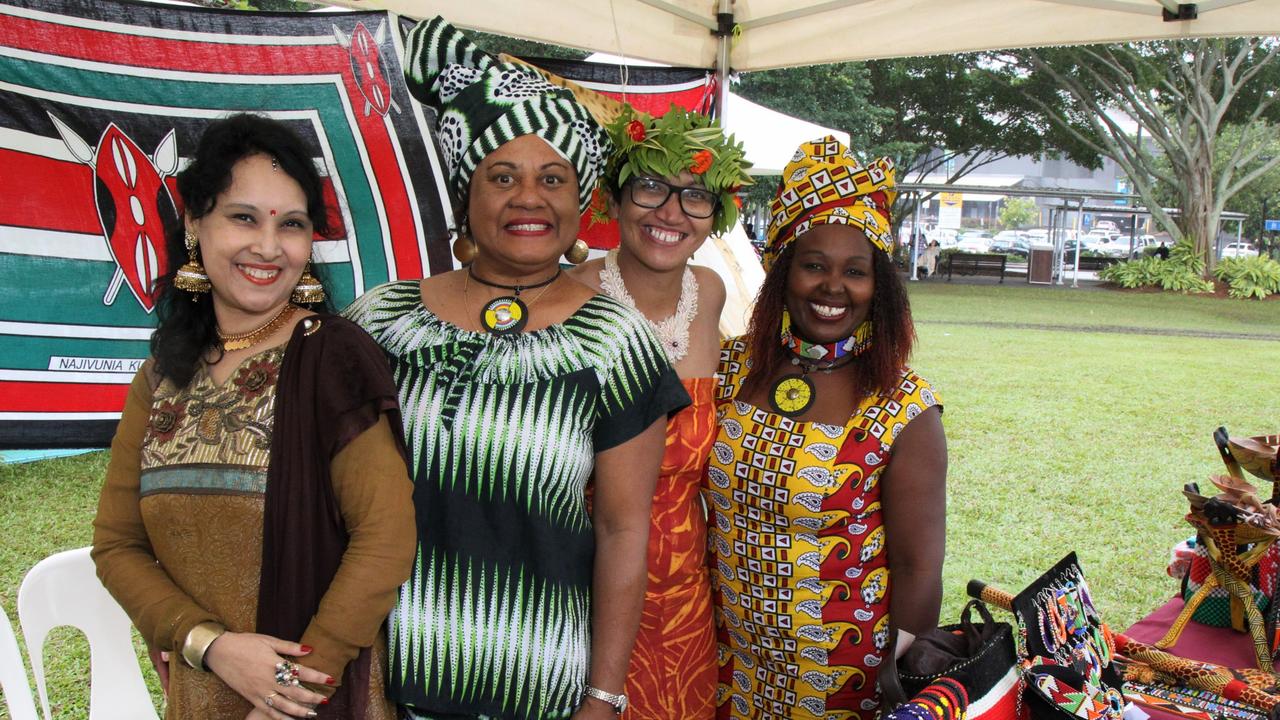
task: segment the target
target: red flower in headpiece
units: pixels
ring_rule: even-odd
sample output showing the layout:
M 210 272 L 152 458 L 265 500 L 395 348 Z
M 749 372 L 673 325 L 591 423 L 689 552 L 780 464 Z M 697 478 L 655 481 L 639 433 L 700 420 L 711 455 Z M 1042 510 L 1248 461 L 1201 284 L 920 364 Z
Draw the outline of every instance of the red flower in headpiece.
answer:
M 646 137 L 646 132 L 644 123 L 639 120 L 633 120 L 627 124 L 626 130 L 629 137 L 636 142 L 642 142 Z
M 690 172 L 696 175 L 704 174 L 711 166 L 713 159 L 712 153 L 708 149 L 703 149 L 693 154 L 690 168 Z
M 743 206 L 743 202 L 741 197 L 737 195 L 734 195 L 733 198 L 735 204 L 738 209 L 741 210 Z

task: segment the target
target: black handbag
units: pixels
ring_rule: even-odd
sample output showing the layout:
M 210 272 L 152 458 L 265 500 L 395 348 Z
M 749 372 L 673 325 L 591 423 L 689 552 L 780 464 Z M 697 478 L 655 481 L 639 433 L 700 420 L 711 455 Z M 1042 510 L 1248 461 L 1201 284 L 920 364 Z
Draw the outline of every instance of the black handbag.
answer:
M 892 662 L 896 643 L 896 630 L 891 631 L 885 660 L 880 668 L 879 679 L 884 707 L 889 709 L 900 705 L 930 684 L 943 677 L 955 680 L 964 687 L 969 697 L 968 717 L 972 720 L 1011 720 L 1021 714 L 1019 670 L 1017 666 L 1017 652 L 1011 624 L 995 621 L 985 604 L 973 599 L 964 607 L 959 624 L 940 627 L 920 635 L 897 663 Z M 974 622 L 973 615 L 976 611 L 982 622 Z

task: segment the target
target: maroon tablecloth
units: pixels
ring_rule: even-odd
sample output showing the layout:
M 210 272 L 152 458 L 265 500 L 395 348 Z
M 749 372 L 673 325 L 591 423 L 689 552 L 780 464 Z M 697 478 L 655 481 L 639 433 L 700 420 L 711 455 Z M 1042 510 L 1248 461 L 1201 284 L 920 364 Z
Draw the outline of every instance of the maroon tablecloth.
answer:
M 1250 635 L 1227 628 L 1210 627 L 1189 621 L 1177 642 L 1168 651 L 1182 657 L 1213 663 L 1232 668 L 1253 668 L 1256 662 Z M 1184 606 L 1183 599 L 1175 597 L 1123 632 L 1131 638 L 1151 644 L 1162 638 Z M 1153 720 L 1182 720 L 1179 716 L 1143 706 Z
M 1168 651 L 1176 655 L 1234 668 L 1253 668 L 1256 662 L 1250 635 L 1227 628 L 1210 627 L 1194 622 L 1189 622 L 1179 639 Z M 1136 640 L 1152 644 L 1163 637 L 1184 605 L 1181 598 L 1175 597 L 1123 632 Z

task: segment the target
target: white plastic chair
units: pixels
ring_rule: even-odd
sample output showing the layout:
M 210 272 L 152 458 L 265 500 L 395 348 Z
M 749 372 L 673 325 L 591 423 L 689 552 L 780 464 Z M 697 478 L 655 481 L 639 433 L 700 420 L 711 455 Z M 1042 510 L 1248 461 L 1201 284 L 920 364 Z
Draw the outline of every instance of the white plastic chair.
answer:
M 38 717 L 26 672 L 25 664 L 9 619 L 6 613 L 0 608 L 0 688 L 7 703 L 10 720 L 38 720 Z
M 64 625 L 76 627 L 85 633 L 90 645 L 90 689 L 89 720 L 139 720 L 158 719 L 144 680 L 131 639 L 131 621 L 98 580 L 88 547 L 55 554 L 37 563 L 24 578 L 18 593 L 18 612 L 44 718 L 52 720 L 47 693 L 43 657 L 44 641 L 52 628 Z

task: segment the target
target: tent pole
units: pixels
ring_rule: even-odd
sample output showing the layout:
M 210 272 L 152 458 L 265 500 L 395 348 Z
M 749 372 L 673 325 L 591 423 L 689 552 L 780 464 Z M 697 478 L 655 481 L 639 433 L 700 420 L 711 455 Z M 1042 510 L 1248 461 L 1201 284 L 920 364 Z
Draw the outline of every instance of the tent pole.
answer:
M 915 281 L 919 280 L 918 273 L 918 268 L 919 254 L 917 235 L 919 235 L 922 239 L 923 235 L 920 231 L 919 219 L 921 199 L 918 191 L 915 200 L 912 223 L 912 230 L 908 237 L 911 249 L 911 273 L 910 280 Z
M 716 77 L 716 115 L 721 128 L 726 127 L 726 120 L 729 92 L 730 53 L 734 27 L 733 0 L 718 0 L 717 7 L 718 28 L 712 32 L 717 36 Z
M 1071 288 L 1078 288 L 1079 264 L 1080 258 L 1083 250 L 1082 219 L 1083 213 L 1084 197 L 1078 200 L 1075 223 L 1076 237 L 1076 242 L 1072 284 Z

